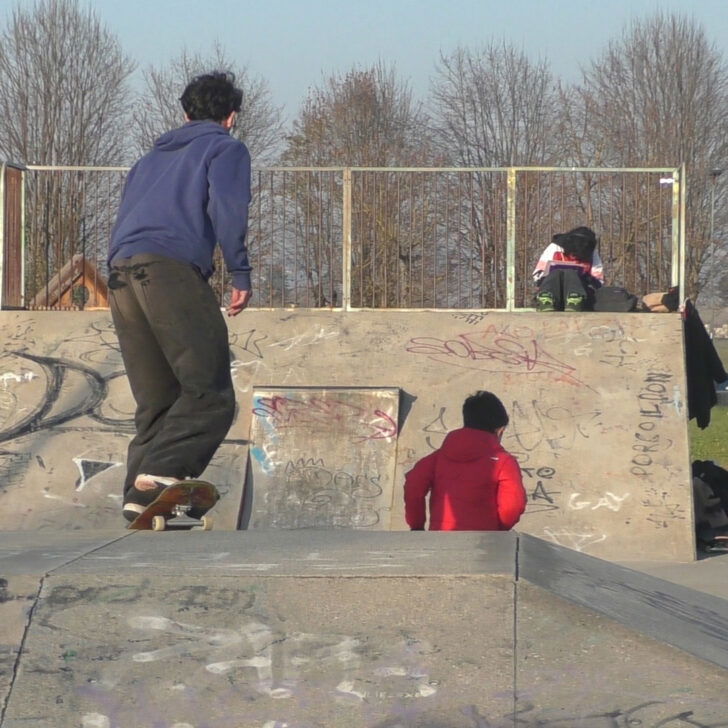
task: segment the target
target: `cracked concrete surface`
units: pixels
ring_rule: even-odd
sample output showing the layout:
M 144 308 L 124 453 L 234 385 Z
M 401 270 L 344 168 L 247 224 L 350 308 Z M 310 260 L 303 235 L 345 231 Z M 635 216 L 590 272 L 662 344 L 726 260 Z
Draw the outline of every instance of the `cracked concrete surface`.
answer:
M 714 728 L 728 713 L 725 685 L 728 663 L 728 602 L 516 533 L 380 533 L 340 531 L 245 532 L 101 534 L 36 534 L 33 547 L 28 534 L 0 534 L 0 550 L 8 587 L 0 611 L 4 628 L 3 654 L 15 656 L 2 664 L 3 728 L 38 726 L 123 728 L 147 725 L 168 728 L 248 727 L 463 728 L 538 726 L 598 728 L 620 725 Z

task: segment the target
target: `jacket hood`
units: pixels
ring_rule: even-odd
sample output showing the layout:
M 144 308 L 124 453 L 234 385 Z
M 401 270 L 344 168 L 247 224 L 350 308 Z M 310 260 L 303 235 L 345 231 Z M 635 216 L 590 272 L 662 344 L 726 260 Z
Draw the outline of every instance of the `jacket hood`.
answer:
M 160 136 L 155 143 L 155 149 L 162 151 L 171 151 L 185 146 L 191 142 L 203 136 L 218 135 L 229 136 L 229 132 L 219 124 L 213 121 L 191 121 L 178 128 L 169 131 Z
M 489 432 L 466 427 L 449 432 L 445 438 L 440 449 L 440 453 L 450 460 L 461 462 L 467 462 L 480 459 L 487 455 L 491 455 L 503 449 L 496 435 Z

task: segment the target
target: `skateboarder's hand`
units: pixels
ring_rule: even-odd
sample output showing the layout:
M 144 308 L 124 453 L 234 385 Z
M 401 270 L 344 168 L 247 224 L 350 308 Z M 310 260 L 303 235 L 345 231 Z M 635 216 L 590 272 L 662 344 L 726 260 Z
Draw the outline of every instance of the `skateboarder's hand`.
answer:
M 252 295 L 252 290 L 240 290 L 233 287 L 231 293 L 230 304 L 227 309 L 227 316 L 235 316 L 248 306 L 248 304 Z

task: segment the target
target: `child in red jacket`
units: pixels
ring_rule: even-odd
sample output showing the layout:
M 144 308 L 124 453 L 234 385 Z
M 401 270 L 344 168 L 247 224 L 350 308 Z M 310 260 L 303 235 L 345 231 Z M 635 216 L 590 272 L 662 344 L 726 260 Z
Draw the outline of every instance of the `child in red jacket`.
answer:
M 419 460 L 405 476 L 404 496 L 406 521 L 412 530 L 424 530 L 426 518 L 425 500 L 429 492 L 429 530 L 510 530 L 518 521 L 526 507 L 526 497 L 518 461 L 500 445 L 500 441 L 509 419 L 503 403 L 491 392 L 479 391 L 466 399 L 463 406 L 464 427 L 448 433 L 440 449 Z

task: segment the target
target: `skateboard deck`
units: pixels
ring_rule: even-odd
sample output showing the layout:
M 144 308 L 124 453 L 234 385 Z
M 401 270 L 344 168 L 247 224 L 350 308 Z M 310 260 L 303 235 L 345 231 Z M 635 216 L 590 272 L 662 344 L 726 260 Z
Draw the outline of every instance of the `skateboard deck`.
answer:
M 195 509 L 198 513 L 203 514 L 215 505 L 220 496 L 215 486 L 205 481 L 197 480 L 188 480 L 166 487 L 153 502 L 128 525 L 128 529 L 151 530 L 165 530 L 168 519 L 178 516 L 186 516 L 189 509 Z M 210 530 L 212 526 L 212 519 L 208 516 L 202 515 L 199 520 L 193 519 L 193 523 L 200 523 L 203 530 Z

